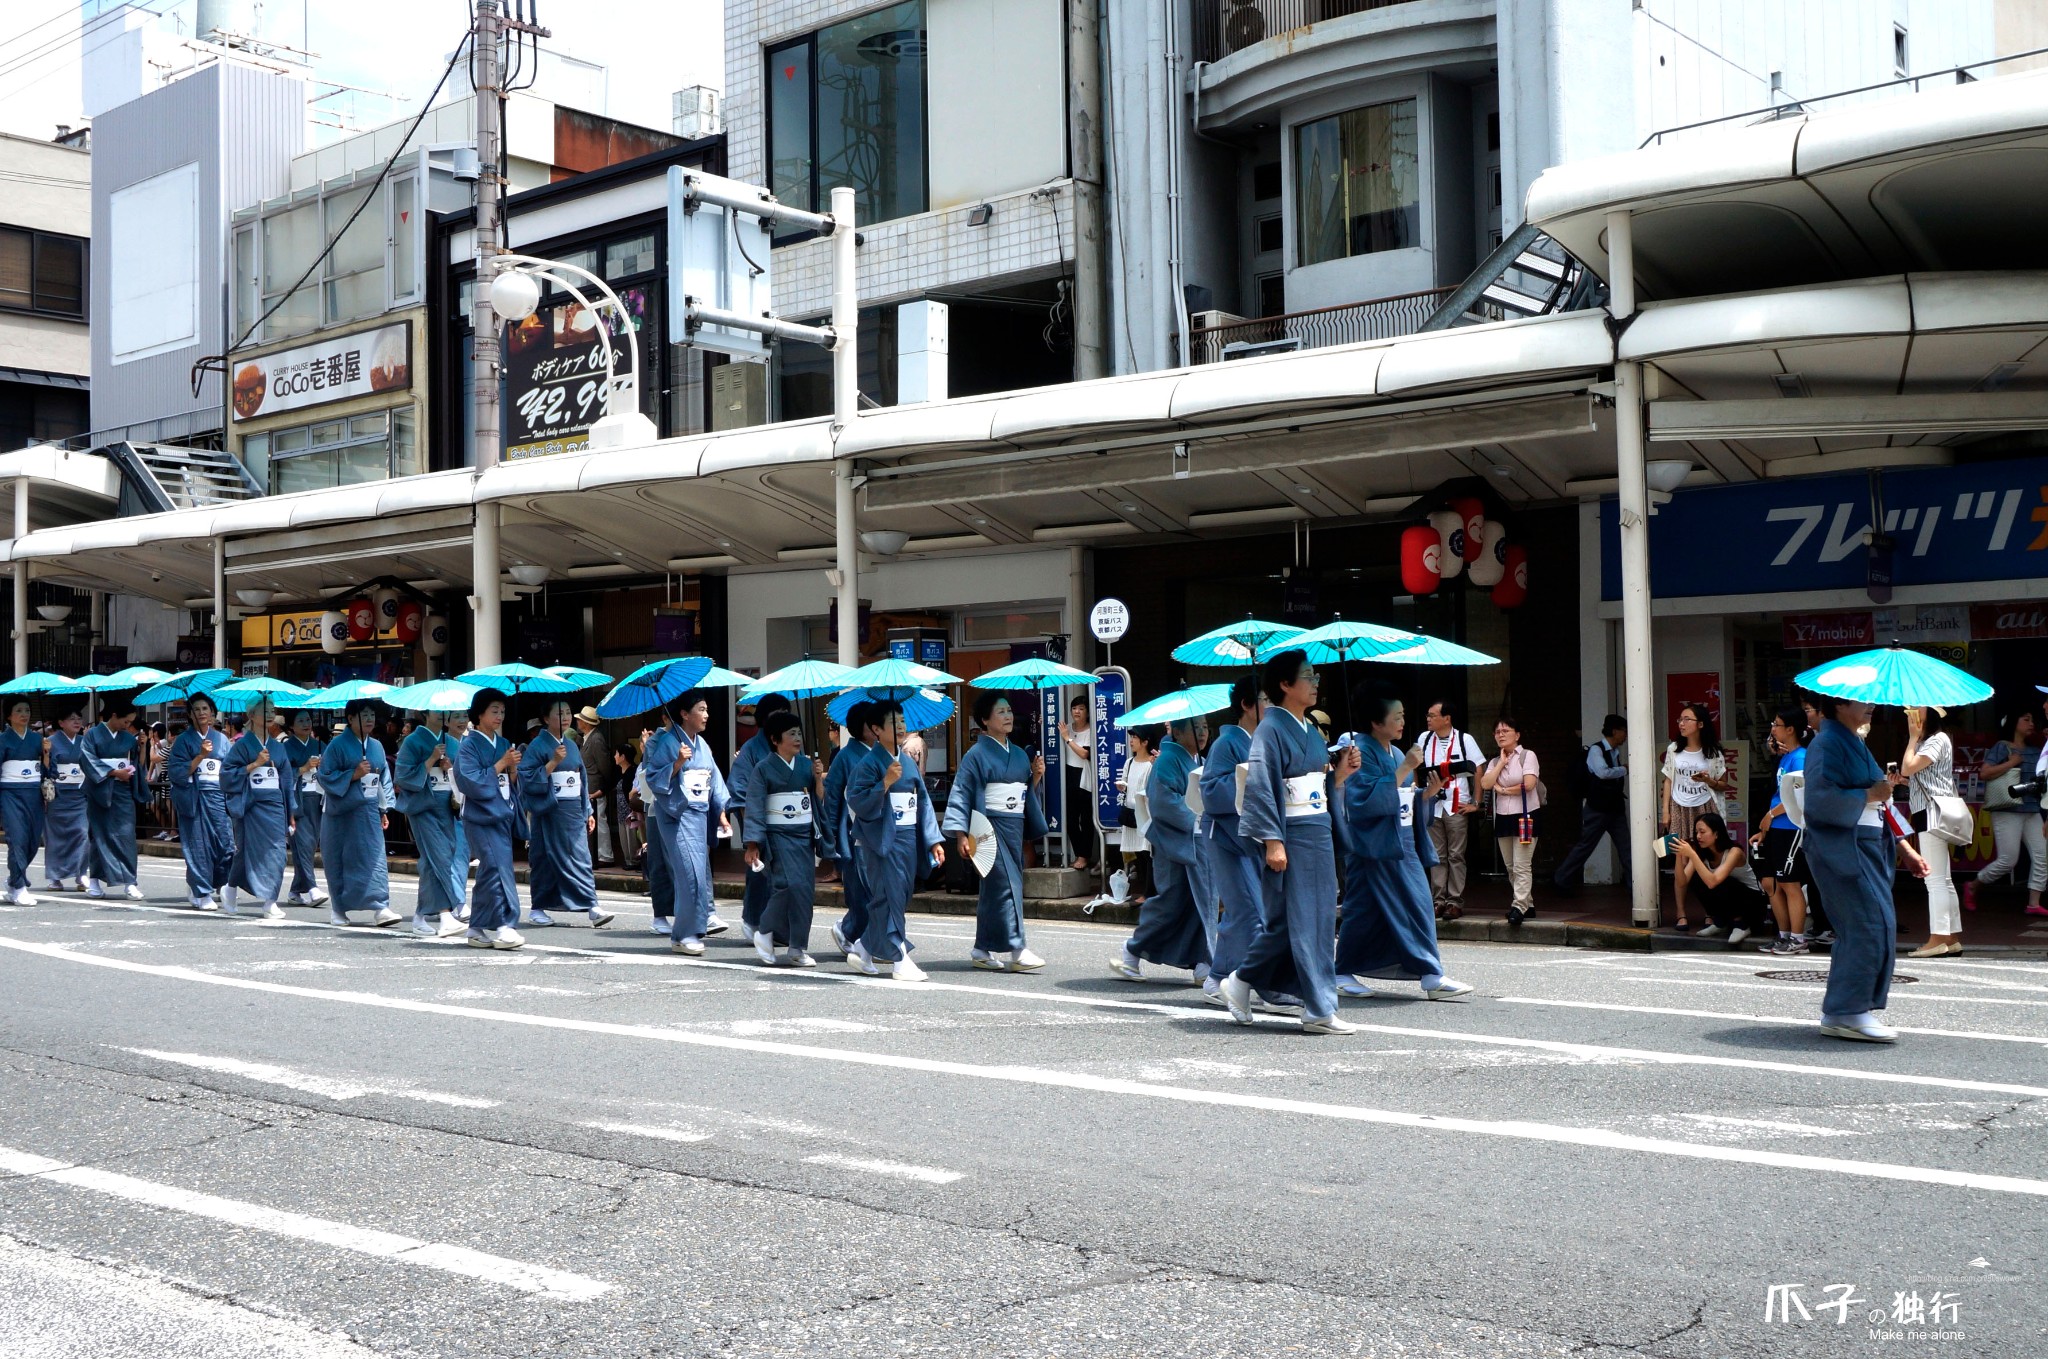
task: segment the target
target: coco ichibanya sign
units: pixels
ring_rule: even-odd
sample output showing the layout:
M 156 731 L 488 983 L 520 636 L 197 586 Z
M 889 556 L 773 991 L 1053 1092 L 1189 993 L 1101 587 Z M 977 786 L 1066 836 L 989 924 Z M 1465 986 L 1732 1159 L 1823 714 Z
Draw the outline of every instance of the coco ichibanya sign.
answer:
M 341 400 L 410 387 L 410 324 L 401 323 L 325 338 L 266 355 L 235 359 L 232 363 L 232 407 L 236 421 L 260 418 Z

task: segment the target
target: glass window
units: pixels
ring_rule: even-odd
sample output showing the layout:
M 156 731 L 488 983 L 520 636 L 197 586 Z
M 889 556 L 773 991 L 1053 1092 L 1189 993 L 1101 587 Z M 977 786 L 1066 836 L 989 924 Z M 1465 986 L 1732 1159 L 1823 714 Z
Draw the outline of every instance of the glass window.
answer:
M 354 484 L 387 479 L 390 475 L 390 451 L 388 441 L 381 439 L 373 443 L 350 445 L 335 451 L 338 484 Z
M 655 237 L 651 232 L 622 241 L 612 242 L 605 247 L 603 277 L 611 281 L 638 274 L 652 272 L 655 267 Z
M 355 417 L 351 423 L 351 434 L 355 438 L 382 436 L 386 433 L 388 416 L 383 411 L 372 415 Z
M 253 479 L 260 485 L 268 485 L 270 480 L 270 436 L 266 434 L 255 434 L 243 437 L 241 444 L 241 460 Z
M 306 450 L 309 444 L 309 430 L 302 427 L 276 432 L 272 437 L 274 451 L 280 455 Z
M 420 293 L 420 259 L 419 242 L 423 235 L 418 218 L 418 178 L 408 175 L 391 181 L 391 299 L 394 305 L 418 300 Z
M 322 245 L 316 201 L 264 218 L 262 229 L 262 291 L 266 309 L 312 265 Z M 318 292 L 310 281 L 265 322 L 265 337 L 296 334 L 312 330 L 318 326 Z
M 1297 266 L 1420 245 L 1416 112 L 1415 100 L 1404 100 L 1352 110 L 1295 128 L 1296 177 Z
M 83 315 L 83 241 L 45 234 L 38 237 L 36 252 L 36 305 L 38 309 L 72 315 Z
M 260 282 L 256 276 L 256 226 L 249 224 L 236 229 L 233 238 L 233 281 L 234 339 L 245 338 L 261 313 Z
M 995 614 L 968 614 L 961 619 L 961 640 L 963 645 L 986 642 L 1044 637 L 1060 631 L 1060 613 L 1056 610 L 1024 611 Z
M 411 406 L 404 406 L 391 411 L 391 475 L 395 477 L 419 474 L 425 470 L 417 444 L 415 408 Z
M 25 231 L 0 230 L 0 306 L 28 310 L 33 304 L 33 233 Z
M 272 461 L 270 469 L 270 482 L 273 494 L 283 494 L 328 488 L 336 484 L 334 455 L 331 451 Z
M 337 443 L 343 441 L 346 421 L 330 421 L 311 427 L 311 441 L 314 447 Z
M 387 306 L 383 270 L 387 235 L 383 211 L 383 191 L 380 185 L 374 194 L 366 187 L 328 196 L 324 203 L 326 232 L 334 244 L 326 260 L 326 322 L 339 323 L 380 314 Z
M 770 132 L 770 191 L 781 201 L 795 207 L 813 211 L 811 180 L 812 93 L 809 38 L 769 51 L 767 76 Z
M 908 0 L 833 26 L 768 53 L 771 187 L 778 197 L 797 206 L 824 211 L 832 187 L 849 184 L 857 190 L 857 211 L 862 221 L 885 221 L 926 210 L 925 39 L 923 0 Z

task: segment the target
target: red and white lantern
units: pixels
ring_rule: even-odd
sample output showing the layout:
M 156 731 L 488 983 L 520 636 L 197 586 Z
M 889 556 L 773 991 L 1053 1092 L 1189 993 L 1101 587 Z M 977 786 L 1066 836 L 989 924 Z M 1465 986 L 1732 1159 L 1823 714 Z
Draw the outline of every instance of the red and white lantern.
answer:
M 1428 523 L 1438 534 L 1440 543 L 1439 568 L 1441 580 L 1453 580 L 1462 575 L 1466 562 L 1463 554 L 1465 533 L 1463 516 L 1453 509 L 1444 509 L 1428 515 Z
M 1437 530 L 1427 524 L 1411 526 L 1404 530 L 1401 540 L 1401 572 L 1404 589 L 1413 596 L 1435 593 L 1441 578 L 1442 540 Z
M 1483 521 L 1480 533 L 1480 553 L 1470 566 L 1469 579 L 1473 585 L 1489 589 L 1498 584 L 1504 575 L 1507 546 L 1505 526 L 1498 521 Z
M 1528 590 L 1528 557 L 1526 548 L 1517 545 L 1506 548 L 1504 573 L 1501 581 L 1492 588 L 1491 599 L 1496 606 L 1505 609 L 1518 607 L 1526 601 Z
M 376 611 L 373 602 L 367 598 L 359 598 L 349 602 L 346 610 L 348 638 L 353 642 L 359 643 L 371 641 L 376 636 Z
M 1479 561 L 1482 550 L 1482 528 L 1484 521 L 1484 505 L 1479 499 L 1472 497 L 1461 497 L 1450 502 L 1450 508 L 1458 513 L 1462 523 L 1463 535 L 1459 545 L 1464 561 L 1468 564 Z
M 397 641 L 403 645 L 409 646 L 418 642 L 421 636 L 425 615 L 424 607 L 416 601 L 405 600 L 398 603 L 395 617 L 394 631 Z

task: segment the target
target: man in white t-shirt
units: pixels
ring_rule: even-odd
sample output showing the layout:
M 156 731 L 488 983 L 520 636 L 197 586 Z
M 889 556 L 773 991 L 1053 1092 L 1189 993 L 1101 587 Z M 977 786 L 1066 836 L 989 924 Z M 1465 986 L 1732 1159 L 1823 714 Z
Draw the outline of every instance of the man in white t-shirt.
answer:
M 1481 750 L 1470 735 L 1457 729 L 1455 704 L 1446 699 L 1430 703 L 1425 716 L 1426 733 L 1414 748 L 1424 769 L 1436 769 L 1444 786 L 1435 799 L 1429 833 L 1438 862 L 1429 870 L 1435 915 L 1441 919 L 1455 919 L 1462 915 L 1462 900 L 1467 877 L 1468 814 L 1476 807 L 1471 774 L 1481 762 Z

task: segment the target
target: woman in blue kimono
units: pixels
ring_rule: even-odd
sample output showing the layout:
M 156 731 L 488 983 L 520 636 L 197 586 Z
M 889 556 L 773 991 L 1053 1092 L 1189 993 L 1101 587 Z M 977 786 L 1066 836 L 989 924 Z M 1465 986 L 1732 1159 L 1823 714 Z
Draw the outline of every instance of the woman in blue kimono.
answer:
M 1339 995 L 1356 998 L 1372 996 L 1367 978 L 1416 980 L 1429 1000 L 1447 1000 L 1469 993 L 1472 987 L 1444 976 L 1427 871 L 1436 861 L 1429 837 L 1429 809 L 1442 784 L 1433 768 L 1423 788 L 1412 782 L 1423 758 L 1419 747 L 1402 754 L 1399 745 L 1405 729 L 1405 707 L 1388 692 L 1376 688 L 1354 699 L 1353 710 L 1367 722 L 1366 738 L 1357 744 L 1361 759 L 1360 771 L 1348 780 L 1336 814 L 1345 852 L 1343 903 L 1335 966 Z
M 1043 776 L 1043 760 L 1010 741 L 1016 718 L 1007 696 L 988 690 L 978 697 L 973 711 L 983 733 L 965 753 L 953 781 L 943 822 L 944 832 L 957 838 L 961 855 L 971 860 L 976 845 L 969 832 L 971 813 L 981 811 L 994 828 L 998 846 L 995 863 L 982 880 L 978 899 L 976 940 L 971 955 L 975 969 L 1026 972 L 1041 970 L 1045 961 L 1026 947 L 1023 924 L 1024 842 L 1047 834 L 1047 822 L 1033 784 Z
M 511 772 L 519 761 L 519 750 L 502 735 L 506 706 L 505 694 L 486 688 L 473 699 L 470 707 L 471 729 L 458 748 L 455 763 L 455 783 L 463 799 L 462 819 L 471 854 L 478 860 L 466 941 L 470 947 L 514 950 L 526 942 L 514 927 L 520 914 L 512 849 L 513 799 Z
M 802 967 L 817 966 L 807 951 L 815 899 L 815 809 L 825 773 L 818 762 L 804 753 L 802 726 L 793 712 L 781 711 L 767 717 L 761 733 L 770 741 L 769 754 L 753 763 L 745 803 L 751 810 L 745 821 L 745 857 L 750 875 L 766 879 L 768 897 L 752 940 L 763 964 Z M 778 960 L 777 945 L 785 950 Z
M 589 846 L 596 822 L 578 742 L 565 738 L 574 717 L 574 706 L 565 699 L 550 700 L 541 727 L 524 751 L 517 772 L 518 795 L 529 820 L 530 907 L 526 923 L 537 927 L 555 924 L 547 910 L 587 913 L 591 926 L 602 927 L 615 917 L 598 902 Z
M 297 810 L 296 780 L 282 739 L 269 736 L 268 705 L 259 701 L 250 706 L 243 732 L 232 745 L 224 762 L 224 782 L 229 812 L 236 826 L 236 851 L 222 899 L 225 914 L 236 915 L 238 892 L 247 892 L 261 907 L 266 919 L 284 918 L 279 899 L 285 886 L 285 873 Z
M 876 976 L 886 964 L 896 980 L 923 981 L 927 974 L 912 960 L 906 925 L 907 905 L 918 881 L 944 862 L 943 835 L 918 764 L 902 747 L 906 733 L 900 703 L 879 701 L 870 706 L 867 717 L 874 744 L 847 775 L 846 801 L 869 898 L 867 926 L 859 939 L 849 941 L 848 962 L 859 972 Z
M 1885 1010 L 1895 961 L 1896 923 L 1894 903 L 1891 832 L 1883 812 L 1901 781 L 1882 770 L 1856 732 L 1871 720 L 1873 705 L 1822 695 L 1817 702 L 1823 719 L 1806 755 L 1804 799 L 1806 863 L 1821 892 L 1835 936 L 1822 1006 L 1821 1033 L 1855 1041 L 1896 1042 L 1897 1032 L 1879 1022 L 1875 1012 Z M 1902 846 L 1914 875 L 1923 877 L 1927 867 L 1909 845 Z
M 0 730 L 0 826 L 4 826 L 8 845 L 7 900 L 15 905 L 32 906 L 39 900 L 28 890 L 29 869 L 41 847 L 44 831 L 43 783 L 47 773 L 48 739 L 29 730 L 31 704 L 24 698 L 9 702 L 7 726 Z
M 739 814 L 742 822 L 741 835 L 752 832 L 744 823 L 751 811 L 746 802 L 753 765 L 768 754 L 770 746 L 765 729 L 767 721 L 774 713 L 791 710 L 791 700 L 783 694 L 768 694 L 755 704 L 754 720 L 757 730 L 733 755 L 729 780 L 730 812 Z M 769 893 L 769 885 L 762 875 L 749 872 L 744 878 L 742 896 L 742 934 L 750 943 L 758 930 Z
M 857 850 L 854 820 L 846 806 L 846 785 L 852 773 L 872 750 L 872 704 L 860 701 L 849 708 L 843 725 L 847 736 L 827 770 L 821 808 L 821 842 L 824 853 L 838 865 L 846 911 L 842 919 L 830 927 L 831 942 L 843 956 L 851 957 L 851 944 L 865 933 L 869 916 L 869 895 Z
M 1238 772 L 1249 758 L 1252 736 L 1267 709 L 1258 678 L 1243 678 L 1232 689 L 1233 721 L 1219 728 L 1203 761 L 1200 787 L 1204 808 L 1198 835 L 1219 906 L 1211 969 L 1203 984 L 1205 1002 L 1224 1007 L 1220 984 L 1244 959 L 1262 924 L 1261 859 L 1256 848 L 1239 833 Z M 1273 1012 L 1300 1013 L 1300 1000 L 1285 994 L 1259 992 L 1253 1006 Z
M 330 924 L 348 927 L 350 911 L 375 911 L 371 924 L 379 928 L 397 925 L 404 918 L 389 906 L 388 855 L 382 832 L 389 826 L 386 812 L 391 803 L 389 766 L 381 744 L 373 735 L 377 718 L 375 699 L 362 698 L 350 701 L 345 710 L 345 728 L 327 744 L 320 758 L 318 780 L 324 798 L 321 851 L 330 890 Z
M 1110 964 L 1112 972 L 1129 981 L 1143 980 L 1142 962 L 1192 971 L 1197 984 L 1208 978 L 1211 955 L 1205 924 L 1197 902 L 1194 869 L 1198 850 L 1195 813 L 1187 806 L 1186 789 L 1200 769 L 1193 755 L 1194 723 L 1186 719 L 1170 724 L 1132 727 L 1157 754 L 1145 789 L 1150 805 L 1150 823 L 1145 836 L 1153 851 L 1154 890 L 1140 906 L 1136 930 Z
M 455 806 L 452 749 L 444 714 L 428 712 L 400 745 L 395 764 L 396 803 L 406 817 L 419 858 L 419 884 L 412 933 L 435 938 L 462 930 L 460 915 L 466 901 L 469 852 Z
M 1289 649 L 1267 660 L 1261 676 L 1270 706 L 1252 739 L 1240 816 L 1240 833 L 1263 860 L 1261 929 L 1240 966 L 1219 986 L 1233 1022 L 1250 1024 L 1252 989 L 1300 996 L 1303 1002 L 1302 1031 L 1323 1034 L 1351 1034 L 1357 1029 L 1337 1016 L 1334 956 L 1336 874 L 1329 801 L 1330 756 L 1318 728 L 1307 718 L 1317 701 L 1320 679 L 1301 649 Z M 1335 769 L 1336 797 L 1360 761 L 1356 749 L 1345 749 Z
M 84 720 L 79 712 L 65 712 L 49 738 L 51 780 L 56 794 L 46 803 L 44 866 L 47 890 L 86 890 L 90 853 L 84 754 L 80 743 Z
M 293 874 L 289 899 L 291 905 L 318 905 L 328 900 L 328 892 L 319 885 L 315 867 L 321 842 L 323 808 L 317 768 L 325 745 L 318 735 L 313 712 L 303 710 L 294 713 L 289 733 L 284 740 L 295 788 L 297 816 L 292 843 Z
M 120 887 L 126 899 L 142 900 L 144 896 L 137 880 L 137 809 L 149 801 L 148 785 L 138 766 L 139 740 L 132 728 L 136 708 L 131 700 L 124 698 L 103 700 L 104 716 L 80 740 L 87 787 L 91 865 L 87 896 L 101 899 L 109 887 Z
M 655 800 L 656 835 L 650 837 L 650 859 L 659 838 L 669 893 L 671 951 L 688 956 L 702 956 L 704 936 L 725 928 L 720 921 L 714 931 L 713 894 L 710 855 L 719 831 L 727 831 L 730 793 L 704 734 L 710 722 L 709 696 L 693 689 L 671 702 L 664 731 L 656 736 L 646 769 Z
M 223 765 L 229 746 L 226 735 L 215 728 L 216 708 L 210 697 L 199 693 L 186 701 L 189 724 L 173 743 L 168 760 L 168 772 L 183 850 L 189 904 L 196 910 L 216 910 L 215 895 L 226 885 L 232 864 L 233 834 L 223 783 Z

